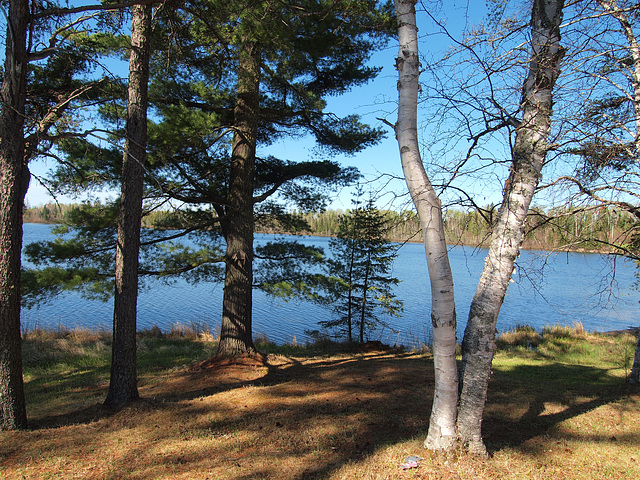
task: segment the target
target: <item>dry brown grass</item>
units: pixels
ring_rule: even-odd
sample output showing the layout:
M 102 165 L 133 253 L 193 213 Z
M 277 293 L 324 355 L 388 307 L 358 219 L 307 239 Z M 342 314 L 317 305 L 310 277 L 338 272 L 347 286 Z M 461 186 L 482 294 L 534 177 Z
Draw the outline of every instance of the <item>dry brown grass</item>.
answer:
M 93 330 L 76 327 L 73 330 L 61 325 L 54 329 L 45 329 L 39 328 L 26 331 L 22 335 L 23 341 L 42 342 L 52 340 L 59 340 L 63 339 L 74 341 L 71 343 L 93 343 L 111 338 L 111 333 L 104 330 Z
M 85 385 L 72 401 L 60 405 L 55 413 L 44 404 L 30 406 L 31 430 L 0 433 L 0 479 L 82 478 L 91 479 L 266 479 L 282 480 L 325 479 L 564 479 L 640 478 L 640 395 L 626 386 L 620 365 L 572 365 L 543 357 L 523 358 L 499 352 L 496 358 L 483 430 L 491 456 L 485 459 L 466 455 L 446 459 L 428 455 L 422 447 L 431 404 L 433 378 L 431 357 L 422 354 L 381 351 L 308 357 L 276 355 L 231 361 L 214 359 L 188 367 L 144 373 L 140 379 L 141 402 L 116 412 L 106 410 L 94 402 L 106 394 L 105 382 Z M 401 470 L 400 465 L 411 453 L 425 457 L 417 469 Z M 604 349 L 613 345 L 614 339 L 603 339 Z M 80 393 L 86 396 L 85 403 L 76 398 Z
M 139 337 L 156 338 L 182 339 L 213 342 L 218 336 L 213 334 L 208 324 L 201 322 L 193 322 L 193 321 L 186 324 L 179 322 L 172 324 L 168 332 L 163 332 L 158 326 L 154 325 L 150 328 L 141 330 L 138 335 Z

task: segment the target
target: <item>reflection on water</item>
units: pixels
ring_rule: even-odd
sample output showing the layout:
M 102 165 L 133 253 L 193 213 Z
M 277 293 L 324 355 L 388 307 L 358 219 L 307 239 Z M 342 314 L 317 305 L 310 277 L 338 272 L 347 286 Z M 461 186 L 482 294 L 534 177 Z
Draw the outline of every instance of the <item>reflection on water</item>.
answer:
M 621 330 L 637 323 L 638 292 L 633 289 L 635 267 L 633 263 L 593 254 L 566 253 L 556 254 L 522 251 L 498 321 L 498 330 L 505 331 L 519 324 L 527 324 L 539 329 L 546 325 L 570 325 L 574 322 L 582 322 L 587 331 Z M 149 287 L 140 293 L 138 303 L 138 328 L 149 328 L 155 324 L 164 331 L 176 323 L 189 324 L 193 322 L 208 325 L 215 331 L 219 326 L 222 307 L 222 284 L 210 283 L 193 286 L 182 281 L 168 286 L 160 282 L 149 282 Z M 424 249 L 422 244 L 407 244 L 402 246 L 392 274 L 402 281 L 395 291 L 398 298 L 404 301 L 403 317 L 386 319 L 393 328 L 372 333 L 370 339 L 380 339 L 389 344 L 416 345 L 430 341 L 430 295 Z M 287 302 L 269 297 L 261 292 L 254 292 L 253 325 L 255 334 L 265 334 L 270 340 L 280 343 L 291 342 L 294 336 L 299 343 L 308 340 L 304 330 L 318 329 L 317 322 L 329 318 L 331 311 L 312 303 L 295 301 Z M 22 328 L 66 326 L 111 329 L 112 315 L 112 302 L 88 301 L 73 292 L 56 297 L 48 304 L 22 312 Z M 450 247 L 450 260 L 454 276 L 458 323 L 458 340 L 462 338 L 469 307 L 487 250 L 464 247 Z M 50 237 L 50 225 L 24 224 L 24 244 Z M 328 239 L 320 237 L 299 237 L 301 242 L 323 246 L 328 253 Z M 274 235 L 256 235 L 257 242 L 273 239 Z

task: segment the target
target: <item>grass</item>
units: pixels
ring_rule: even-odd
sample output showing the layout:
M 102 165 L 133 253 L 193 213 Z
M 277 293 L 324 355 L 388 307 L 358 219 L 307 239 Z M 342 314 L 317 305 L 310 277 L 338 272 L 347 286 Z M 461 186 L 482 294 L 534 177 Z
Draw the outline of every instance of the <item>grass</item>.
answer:
M 215 352 L 214 336 L 185 327 L 163 335 L 146 331 L 139 336 L 139 387 L 142 401 L 116 412 L 100 407 L 107 390 L 110 343 L 109 334 L 78 331 L 30 332 L 24 339 L 26 393 L 31 427 L 25 432 L 0 432 L 0 478 L 179 479 L 441 479 L 487 478 L 564 479 L 640 478 L 640 392 L 624 383 L 636 343 L 632 335 L 609 336 L 586 333 L 577 326 L 571 329 L 547 328 L 536 335 L 524 326 L 500 336 L 483 424 L 484 437 L 491 455 L 488 459 L 464 455 L 447 459 L 430 455 L 422 448 L 432 401 L 433 359 L 427 352 L 367 351 L 335 346 L 275 346 L 260 338 L 260 350 L 271 352 L 264 363 L 248 357 L 234 362 L 202 362 Z M 399 465 L 412 453 L 424 457 L 417 469 L 403 471 Z

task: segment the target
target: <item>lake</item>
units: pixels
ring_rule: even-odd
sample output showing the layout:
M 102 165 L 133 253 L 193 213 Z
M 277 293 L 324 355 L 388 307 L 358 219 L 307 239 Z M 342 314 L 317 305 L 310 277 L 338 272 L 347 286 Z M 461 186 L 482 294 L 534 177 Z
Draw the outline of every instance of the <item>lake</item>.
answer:
M 639 324 L 637 313 L 640 294 L 634 287 L 636 268 L 633 262 L 595 254 L 522 251 L 498 319 L 498 331 L 506 331 L 520 324 L 528 324 L 539 330 L 546 325 L 570 325 L 580 321 L 588 331 L 603 331 L 623 329 Z M 138 303 L 138 330 L 156 325 L 165 332 L 174 324 L 207 324 L 214 331 L 220 327 L 223 287 L 221 283 L 207 283 L 194 286 L 181 281 L 171 285 L 155 282 L 140 292 Z M 413 347 L 422 343 L 431 344 L 430 306 L 431 302 L 424 245 L 412 243 L 401 246 L 392 274 L 402 282 L 395 290 L 397 298 L 404 301 L 403 317 L 386 319 L 393 329 L 372 332 L 369 339 Z M 318 329 L 317 321 L 329 319 L 332 314 L 328 309 L 309 302 L 293 301 L 287 302 L 269 297 L 257 290 L 254 295 L 253 318 L 254 335 L 264 334 L 275 343 L 292 342 L 294 336 L 299 344 L 309 340 L 304 331 Z M 46 304 L 21 312 L 22 329 L 53 328 L 60 326 L 111 330 L 112 302 L 86 300 L 73 291 L 58 296 Z M 454 278 L 458 326 L 458 342 L 462 339 L 469 308 L 486 255 L 486 250 L 452 245 L 449 251 Z M 50 225 L 24 224 L 24 244 L 52 238 Z M 297 237 L 304 243 L 322 246 L 328 254 L 328 237 Z M 256 242 L 271 240 L 277 236 L 257 234 Z

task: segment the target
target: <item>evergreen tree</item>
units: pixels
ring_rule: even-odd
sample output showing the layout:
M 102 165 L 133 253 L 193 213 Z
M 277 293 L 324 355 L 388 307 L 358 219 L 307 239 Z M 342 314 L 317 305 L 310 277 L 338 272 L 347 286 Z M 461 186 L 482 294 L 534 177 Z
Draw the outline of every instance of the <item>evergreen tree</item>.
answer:
M 355 208 L 340 218 L 338 236 L 330 241 L 331 258 L 327 262 L 329 278 L 332 278 L 329 298 L 324 300 L 330 302 L 337 317 L 332 320 L 319 322 L 324 328 L 335 329 L 346 337 L 349 342 L 353 342 L 355 335 L 362 344 L 368 332 L 382 326 L 388 326 L 378 314 L 398 315 L 402 310 L 402 302 L 395 299 L 391 289 L 400 281 L 390 275 L 392 265 L 397 255 L 397 246 L 387 241 L 386 236 L 390 225 L 384 214 L 375 207 L 373 197 L 363 206 L 358 197 L 354 202 Z
M 193 279 L 220 279 L 220 268 L 211 264 L 224 262 L 225 284 L 220 354 L 231 355 L 254 351 L 251 335 L 251 289 L 257 287 L 276 293 L 279 285 L 294 286 L 307 293 L 313 277 L 300 268 L 277 268 L 278 274 L 270 278 L 261 270 L 257 279 L 254 274 L 253 232 L 256 224 L 276 223 L 290 232 L 306 227 L 298 215 L 289 214 L 292 203 L 304 212 L 324 208 L 326 189 L 352 181 L 357 173 L 328 160 L 299 162 L 256 155 L 259 146 L 266 146 L 283 136 L 311 134 L 328 153 L 354 153 L 379 140 L 382 132 L 362 124 L 356 116 L 339 118 L 324 111 L 326 96 L 340 94 L 374 76 L 378 71 L 365 65 L 370 54 L 390 33 L 391 7 L 375 8 L 375 3 L 363 0 L 331 2 L 255 2 L 190 1 L 182 8 L 159 14 L 156 43 L 150 92 L 156 123 L 150 123 L 146 198 L 159 202 L 179 201 L 186 231 L 199 231 L 200 250 L 180 249 L 173 244 L 159 256 L 160 238 L 143 239 L 140 273 L 190 273 Z M 60 185 L 87 185 L 87 178 L 107 185 L 117 183 L 116 149 L 105 149 L 74 139 L 61 145 L 68 154 L 69 164 L 55 173 Z M 262 248 L 255 258 L 267 265 L 295 261 L 317 262 L 318 253 L 294 244 L 272 245 Z M 102 247 L 86 249 L 77 241 L 68 242 L 76 268 L 86 268 L 86 256 L 91 250 L 114 248 L 112 217 L 102 222 L 112 230 Z M 44 246 L 29 249 L 41 261 L 50 262 L 46 255 L 57 255 L 58 264 L 68 262 L 60 247 Z M 121 107 L 112 103 L 101 108 L 106 120 L 119 120 Z M 103 279 L 113 271 L 107 262 L 98 269 Z M 283 283 L 283 272 L 297 272 L 297 278 Z M 44 287 L 58 289 L 54 281 Z M 144 232 L 157 237 L 159 232 Z
M 28 0 L 11 0 L 9 10 L 6 40 L 4 74 L 0 93 L 2 105 L 0 113 L 0 215 L 0 329 L 0 430 L 26 428 L 27 421 L 22 372 L 20 328 L 20 253 L 22 242 L 22 208 L 29 181 L 29 172 L 24 154 L 25 146 L 24 127 L 28 54 L 27 45 L 29 6 Z
M 180 177 L 196 195 L 186 197 L 183 189 L 166 186 L 162 193 L 189 203 L 211 204 L 216 212 L 220 230 L 226 243 L 225 282 L 219 355 L 233 355 L 253 351 L 252 333 L 253 237 L 256 214 L 274 218 L 278 223 L 291 219 L 271 200 L 275 193 L 305 209 L 318 204 L 318 195 L 295 180 L 319 181 L 330 185 L 350 176 L 349 172 L 330 162 L 294 162 L 255 157 L 258 145 L 265 145 L 286 134 L 312 133 L 319 144 L 335 152 L 353 153 L 376 141 L 381 133 L 365 127 L 353 116 L 340 119 L 324 114 L 324 97 L 344 92 L 350 87 L 372 78 L 377 72 L 364 64 L 375 43 L 376 29 L 384 28 L 389 12 L 372 9 L 372 2 L 344 1 L 340 2 L 264 2 L 247 7 L 244 3 L 225 2 L 225 8 L 216 8 L 216 14 L 225 16 L 224 25 L 233 24 L 230 34 L 202 22 L 198 15 L 191 18 L 198 32 L 206 32 L 213 41 L 207 46 L 209 50 L 224 51 L 227 62 L 220 84 L 236 86 L 221 92 L 217 86 L 215 91 L 191 80 L 182 84 L 191 95 L 198 116 L 207 111 L 215 115 L 215 131 L 228 128 L 232 133 L 230 154 L 202 155 L 210 171 L 225 172 L 222 186 L 218 175 L 213 191 L 211 181 L 202 175 L 202 158 L 197 159 L 196 174 L 186 173 L 183 156 L 169 158 L 169 164 L 180 169 Z M 197 64 L 189 63 L 190 67 L 207 77 Z M 213 2 L 206 2 L 198 8 L 211 8 Z M 212 108 L 207 98 L 212 99 L 217 108 Z M 176 109 L 167 112 L 171 118 Z M 174 104 L 183 103 L 176 97 Z
M 20 315 L 22 220 L 24 200 L 31 177 L 28 165 L 35 156 L 48 154 L 52 141 L 61 136 L 73 135 L 73 122 L 69 121 L 69 112 L 83 104 L 102 83 L 100 79 L 89 81 L 84 78 L 90 67 L 85 54 L 96 51 L 97 45 L 91 41 L 84 30 L 88 17 L 81 15 L 73 19 L 69 14 L 82 12 L 84 8 L 105 11 L 113 7 L 103 6 L 79 7 L 72 9 L 59 9 L 55 3 L 48 2 L 43 4 L 24 0 L 13 0 L 8 3 L 7 30 L 5 38 L 5 58 L 0 103 L 0 245 L 0 382 L 0 429 L 23 428 L 26 424 L 20 352 Z
M 136 328 L 138 284 L 138 265 L 144 182 L 144 172 L 146 161 L 148 95 L 151 17 L 152 10 L 150 6 L 135 5 L 131 7 L 132 16 L 131 43 L 127 105 L 126 137 L 123 158 L 120 208 L 118 220 L 117 246 L 116 251 L 112 359 L 109 389 L 105 404 L 111 406 L 121 406 L 138 399 L 137 376 Z

